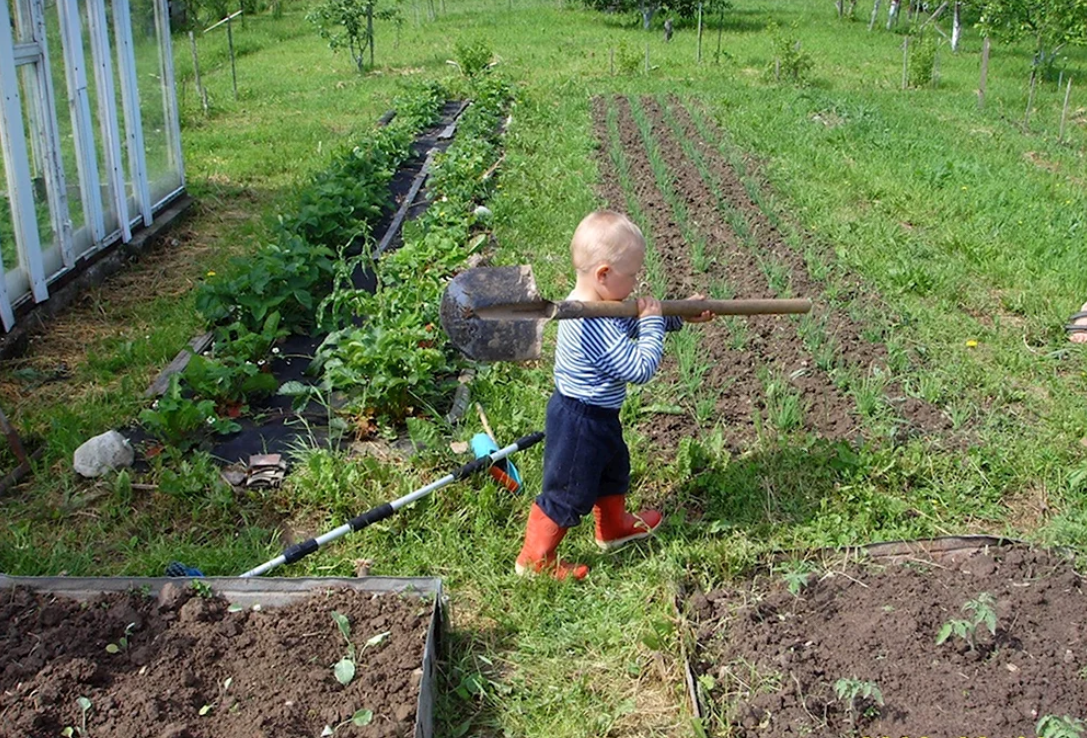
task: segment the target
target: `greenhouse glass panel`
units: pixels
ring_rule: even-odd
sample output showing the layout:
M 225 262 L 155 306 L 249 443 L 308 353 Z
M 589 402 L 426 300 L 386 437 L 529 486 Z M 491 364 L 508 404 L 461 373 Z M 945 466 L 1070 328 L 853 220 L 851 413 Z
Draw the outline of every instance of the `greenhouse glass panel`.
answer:
M 131 20 L 146 168 L 152 203 L 156 206 L 182 186 L 181 172 L 176 151 L 178 150 L 173 123 L 174 92 L 163 51 L 163 38 L 168 30 L 161 2 L 157 0 L 134 0 L 131 4 Z

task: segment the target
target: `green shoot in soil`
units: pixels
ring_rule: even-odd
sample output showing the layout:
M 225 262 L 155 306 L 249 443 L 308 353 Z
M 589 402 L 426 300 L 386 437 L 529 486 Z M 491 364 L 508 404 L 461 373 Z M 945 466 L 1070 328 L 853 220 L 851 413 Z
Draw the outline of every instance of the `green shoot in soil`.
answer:
M 351 640 L 351 631 L 350 624 L 346 616 L 336 611 L 331 611 L 331 615 L 347 644 L 346 655 L 332 667 L 337 680 L 341 685 L 346 686 L 353 680 L 356 672 L 356 649 L 354 644 Z M 372 637 L 364 644 L 363 648 L 376 646 L 383 642 L 391 633 L 387 631 Z
M 136 623 L 129 623 L 125 628 L 123 636 L 118 639 L 117 643 L 109 643 L 105 648 L 106 652 L 112 654 L 117 654 L 123 651 L 127 651 L 130 643 L 131 632 L 135 627 Z
M 373 719 L 373 714 L 372 710 L 363 708 L 356 711 L 351 718 L 339 723 L 334 727 L 330 725 L 326 725 L 322 731 L 321 736 L 323 738 L 327 736 L 333 736 L 337 730 L 350 723 L 361 728 L 371 723 Z
M 221 705 L 223 700 L 233 681 L 232 677 L 228 677 L 221 683 L 218 696 L 213 702 L 204 704 L 198 711 L 199 716 L 205 716 L 217 707 Z
M 880 706 L 885 705 L 881 691 L 875 682 L 853 678 L 840 678 L 835 684 L 835 692 L 838 700 L 846 702 L 851 725 L 856 725 L 857 707 L 857 699 L 870 700 Z M 868 709 L 864 712 L 868 716 Z
M 968 601 L 962 608 L 963 612 L 970 613 L 970 620 L 949 620 L 942 625 L 936 638 L 936 644 L 941 645 L 953 634 L 965 640 L 969 647 L 970 652 L 976 650 L 976 631 L 978 626 L 984 623 L 991 635 L 995 635 L 996 621 L 995 600 L 990 593 L 982 592 L 976 599 Z
M 86 727 L 87 715 L 92 707 L 91 701 L 87 697 L 79 696 L 76 701 L 81 711 L 81 724 L 77 729 L 71 726 L 65 727 L 61 732 L 62 738 L 70 738 L 77 733 L 82 738 L 86 738 L 89 734 Z

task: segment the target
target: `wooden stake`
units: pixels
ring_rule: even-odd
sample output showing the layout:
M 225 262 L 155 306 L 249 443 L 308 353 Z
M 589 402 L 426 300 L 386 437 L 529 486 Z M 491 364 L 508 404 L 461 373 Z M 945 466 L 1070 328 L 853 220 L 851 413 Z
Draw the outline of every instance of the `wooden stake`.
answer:
M 238 101 L 238 94 L 236 72 L 235 53 L 233 41 L 231 16 L 228 15 L 226 24 L 227 28 L 228 44 L 231 66 L 234 101 Z
M 905 36 L 903 43 L 903 55 L 902 78 L 902 89 L 905 90 L 908 86 L 908 55 L 909 37 Z
M 698 8 L 698 19 L 697 50 L 697 56 L 696 61 L 700 64 L 702 60 L 702 42 L 703 30 L 702 15 L 703 7 L 702 3 L 699 3 Z
M 650 47 L 648 42 L 646 43 L 645 58 L 645 66 L 644 71 L 645 75 L 649 75 L 650 71 Z
M 1072 78 L 1070 77 L 1067 83 L 1059 130 L 1059 143 L 1063 143 L 1064 139 L 1066 122 L 1070 99 L 1070 93 L 1072 85 Z
M 206 116 L 209 112 L 209 107 L 208 96 L 206 90 L 202 84 L 201 79 L 198 60 L 197 48 L 195 40 L 194 31 L 190 30 L 189 35 L 194 71 L 194 78 L 195 86 L 201 99 L 203 110 Z
M 717 45 L 715 59 L 715 63 L 719 64 L 720 63 L 723 22 L 724 13 L 722 4 L 722 8 L 719 12 L 717 41 Z
M 1030 80 L 1030 86 L 1024 120 L 1024 129 L 1029 131 L 1029 124 L 1031 109 L 1033 104 L 1036 82 L 1036 68 L 1032 70 Z
M 987 35 L 984 39 L 983 45 L 980 74 L 978 93 L 978 108 L 981 109 L 984 105 L 984 100 L 986 92 L 987 77 L 990 49 L 990 39 Z
M 875 0 L 870 18 L 870 22 L 868 27 L 868 31 L 871 32 L 872 31 L 877 20 L 878 14 L 881 4 L 881 0 Z

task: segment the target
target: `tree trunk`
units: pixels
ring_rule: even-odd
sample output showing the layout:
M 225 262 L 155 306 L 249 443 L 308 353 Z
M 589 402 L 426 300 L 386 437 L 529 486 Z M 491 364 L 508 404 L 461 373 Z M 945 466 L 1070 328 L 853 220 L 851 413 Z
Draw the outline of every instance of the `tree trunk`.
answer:
M 649 0 L 642 0 L 641 5 L 641 12 L 643 19 L 643 30 L 649 30 L 650 28 L 651 22 L 658 8 L 657 5 Z
M 962 28 L 961 17 L 961 2 L 956 2 L 954 6 L 953 15 L 953 27 L 951 39 L 951 48 L 953 53 L 957 53 L 958 48 L 961 37 Z
M 901 0 L 892 0 L 889 8 L 888 17 L 886 25 L 886 30 L 891 30 L 893 26 L 897 24 Z

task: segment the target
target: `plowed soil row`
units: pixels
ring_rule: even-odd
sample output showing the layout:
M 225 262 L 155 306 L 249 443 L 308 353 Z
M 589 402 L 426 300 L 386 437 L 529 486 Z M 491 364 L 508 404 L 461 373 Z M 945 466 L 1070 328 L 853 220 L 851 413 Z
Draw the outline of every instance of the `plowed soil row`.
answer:
M 809 296 L 817 303 L 810 319 L 822 324 L 835 353 L 834 366 L 854 367 L 862 376 L 873 364 L 882 365 L 886 347 L 864 340 L 862 326 L 836 307 L 819 300 L 823 287 L 809 272 L 804 261 L 747 193 L 742 180 L 711 141 L 704 138 L 691 112 L 677 98 L 669 98 L 666 109 L 657 99 L 645 97 L 637 103 L 650 126 L 651 144 L 668 168 L 666 186 L 686 211 L 687 222 L 683 224 L 656 181 L 647 145 L 626 97 L 593 100 L 594 129 L 601 142 L 602 195 L 614 209 L 626 210 L 628 193 L 634 198 L 665 275 L 669 297 L 684 297 L 693 292 L 728 292 L 737 298 L 780 297 L 772 288 L 767 274 L 785 275 L 789 296 Z M 799 319 L 782 316 L 754 316 L 738 327 L 745 337 L 738 340 L 725 320 L 700 327 L 700 356 L 708 365 L 701 392 L 717 393 L 711 425 L 721 425 L 730 446 L 741 449 L 755 439 L 757 414 L 768 426 L 767 381 L 772 378 L 798 394 L 803 411 L 802 429 L 827 440 L 860 439 L 865 431 L 852 396 L 836 384 L 798 337 Z M 947 422 L 936 408 L 913 398 L 903 398 L 892 385 L 886 402 L 900 414 L 900 425 L 914 433 L 943 429 Z M 655 416 L 640 428 L 658 448 L 674 448 L 680 437 L 697 436 L 701 428 L 694 414 Z M 609 107 L 616 118 L 618 138 L 633 192 L 624 192 L 618 170 L 608 153 L 611 135 L 607 124 Z M 706 245 L 707 270 L 701 273 L 692 267 L 692 246 L 684 237 L 684 227 Z M 663 381 L 677 380 L 675 359 L 668 357 L 662 369 Z M 745 224 L 743 236 L 730 225 L 725 216 Z M 694 149 L 698 162 L 684 149 L 684 138 Z

